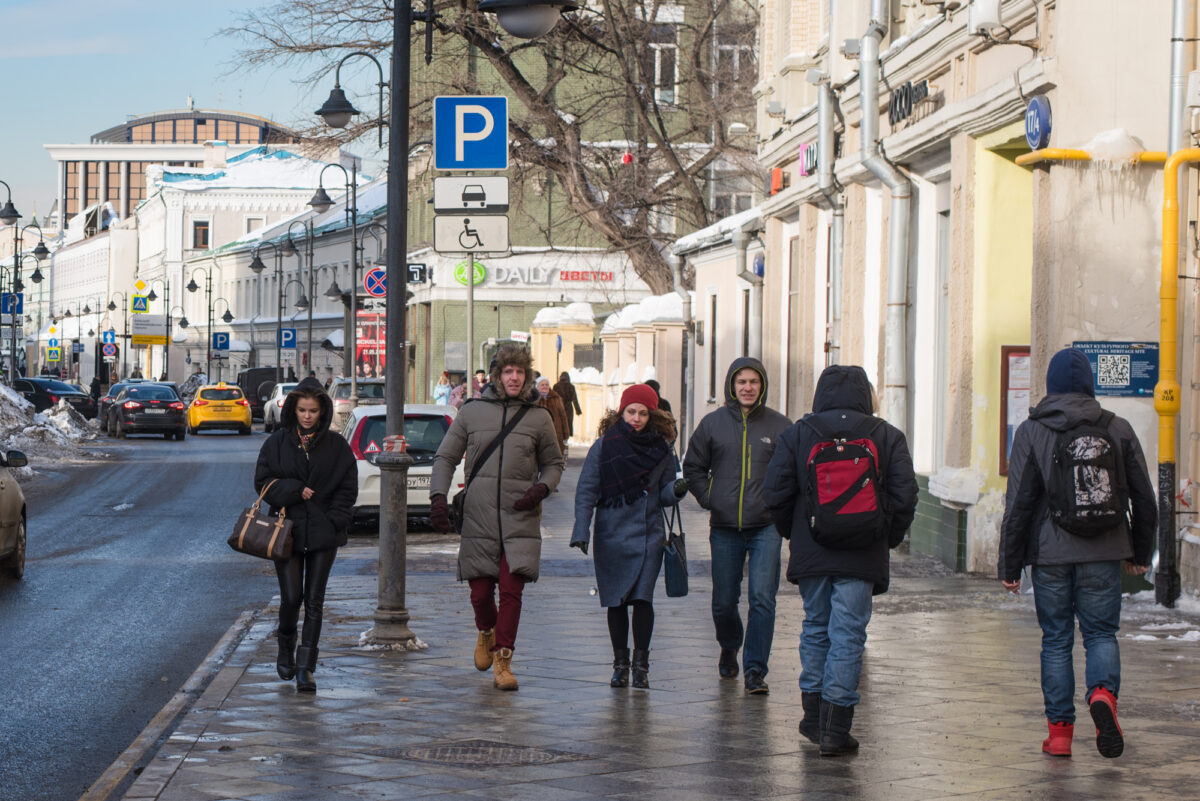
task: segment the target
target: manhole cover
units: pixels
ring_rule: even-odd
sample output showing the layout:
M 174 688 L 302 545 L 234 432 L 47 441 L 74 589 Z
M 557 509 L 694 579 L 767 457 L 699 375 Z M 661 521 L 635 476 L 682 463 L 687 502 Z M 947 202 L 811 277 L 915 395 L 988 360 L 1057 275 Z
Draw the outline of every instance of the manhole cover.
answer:
M 386 758 L 415 761 L 447 766 L 472 767 L 509 767 L 548 764 L 591 759 L 591 755 L 555 750 L 521 746 L 486 740 L 468 740 L 456 742 L 384 749 L 376 752 Z

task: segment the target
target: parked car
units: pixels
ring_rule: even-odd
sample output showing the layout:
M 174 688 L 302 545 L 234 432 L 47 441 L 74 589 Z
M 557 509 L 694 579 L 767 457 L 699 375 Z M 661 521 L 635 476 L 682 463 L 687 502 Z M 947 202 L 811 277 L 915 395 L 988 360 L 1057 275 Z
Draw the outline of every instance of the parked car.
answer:
M 97 409 L 97 418 L 103 422 L 107 421 L 107 413 L 113 401 L 116 397 L 124 388 L 133 384 L 149 383 L 141 379 L 128 379 L 111 385 L 106 394 L 101 397 Z
M 24 467 L 28 462 L 26 456 L 21 452 L 12 450 L 0 458 L 0 573 L 14 579 L 21 579 L 24 570 L 26 546 L 26 508 L 23 493 L 18 483 L 9 471 L 14 468 Z
M 84 407 L 78 408 L 85 418 L 90 419 L 97 417 L 98 404 L 97 399 L 92 398 L 90 389 L 78 383 L 68 383 L 72 388 L 87 395 L 89 399 L 89 403 Z
M 279 426 L 282 407 L 288 393 L 297 386 L 299 382 L 288 382 L 275 384 L 263 407 L 263 415 L 264 431 L 269 433 L 273 431 Z
M 405 407 L 405 433 L 407 451 L 414 461 L 407 474 L 407 496 L 409 520 L 428 521 L 430 510 L 429 490 L 434 456 L 458 411 L 453 407 L 447 406 L 410 404 Z M 378 405 L 358 407 L 352 411 L 342 431 L 358 461 L 359 490 L 354 510 L 355 524 L 378 524 L 380 497 L 380 470 L 374 459 L 382 449 L 387 420 L 387 407 Z M 452 480 L 448 500 L 452 500 L 465 485 L 463 462 L 459 462 Z
M 277 368 L 272 366 L 247 368 L 242 370 L 237 375 L 236 383 L 241 389 L 251 408 L 252 419 L 263 419 L 264 402 L 270 394 L 277 379 Z
M 14 383 L 14 389 L 19 392 L 34 405 L 36 411 L 43 411 L 58 403 L 59 399 L 64 399 L 82 415 L 95 407 L 89 394 L 75 389 L 68 384 L 56 379 L 41 377 L 31 377 L 29 378 L 18 378 Z
M 351 398 L 352 385 L 350 379 L 337 379 L 329 388 L 329 394 L 333 402 L 334 426 L 338 425 L 340 421 L 345 421 L 350 411 L 354 408 Z M 385 403 L 385 379 L 380 378 L 360 379 L 357 382 L 358 406 L 380 405 Z
M 201 387 L 187 409 L 187 432 L 194 435 L 200 430 L 225 429 L 235 429 L 241 434 L 247 435 L 251 433 L 252 419 L 250 404 L 240 387 L 220 382 L 213 385 Z
M 162 434 L 168 439 L 184 440 L 185 434 L 185 405 L 170 385 L 153 383 L 141 383 L 127 386 L 118 394 L 109 408 L 105 422 L 108 435 L 123 439 L 129 433 L 151 433 Z

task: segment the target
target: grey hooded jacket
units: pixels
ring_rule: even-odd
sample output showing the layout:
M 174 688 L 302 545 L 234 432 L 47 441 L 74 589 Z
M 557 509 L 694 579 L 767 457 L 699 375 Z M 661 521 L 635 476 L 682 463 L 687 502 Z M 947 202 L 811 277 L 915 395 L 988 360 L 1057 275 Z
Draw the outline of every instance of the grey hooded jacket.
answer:
M 1031 412 L 1015 433 L 1010 457 L 1005 512 L 1002 524 L 998 571 L 1000 580 L 1013 581 L 1019 579 L 1024 565 L 1059 565 L 1102 561 L 1129 560 L 1138 565 L 1149 565 L 1153 551 L 1157 517 L 1156 502 L 1140 443 L 1128 422 L 1120 417 L 1113 416 L 1109 429 L 1122 454 L 1132 510 L 1132 526 L 1123 524 L 1109 532 L 1093 537 L 1081 537 L 1058 527 L 1051 521 L 1045 493 L 1058 434 L 1083 422 L 1097 423 L 1103 411 L 1098 402 L 1085 393 L 1048 394 Z
M 761 490 L 766 472 L 780 434 L 792 424 L 788 418 L 764 405 L 768 388 L 765 366 L 757 359 L 743 356 L 730 365 L 725 382 L 725 406 L 706 415 L 692 435 L 683 464 L 684 477 L 689 481 L 691 491 L 702 507 L 710 511 L 710 525 L 715 528 L 756 529 L 771 524 L 771 515 L 762 501 Z M 754 369 L 761 376 L 762 388 L 757 404 L 745 415 L 733 391 L 733 377 L 744 368 Z

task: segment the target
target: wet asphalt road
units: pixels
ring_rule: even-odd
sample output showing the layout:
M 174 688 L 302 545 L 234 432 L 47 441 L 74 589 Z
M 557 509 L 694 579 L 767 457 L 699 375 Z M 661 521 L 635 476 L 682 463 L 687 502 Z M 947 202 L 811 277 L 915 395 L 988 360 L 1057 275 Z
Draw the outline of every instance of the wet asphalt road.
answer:
M 58 467 L 23 484 L 29 512 L 27 565 L 22 582 L 0 581 L 0 799 L 74 801 L 93 783 L 175 693 L 243 610 L 263 607 L 278 590 L 271 565 L 232 552 L 224 541 L 239 511 L 249 503 L 254 460 L 265 436 L 256 431 L 252 436 L 218 433 L 189 437 L 183 442 L 164 441 L 161 437 L 134 437 L 124 442 L 102 439 L 96 446 L 114 457 L 98 463 Z

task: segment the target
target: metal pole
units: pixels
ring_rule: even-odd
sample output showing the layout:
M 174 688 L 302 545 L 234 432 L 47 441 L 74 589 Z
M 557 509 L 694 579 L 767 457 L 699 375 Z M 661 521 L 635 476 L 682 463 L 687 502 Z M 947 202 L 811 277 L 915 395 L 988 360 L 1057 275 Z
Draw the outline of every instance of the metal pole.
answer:
M 170 360 L 171 338 L 170 289 L 169 275 L 164 275 L 164 286 L 165 304 L 167 311 L 167 318 L 166 335 L 167 341 L 165 346 L 164 367 L 164 373 L 168 381 L 170 380 L 170 374 L 169 370 Z
M 206 292 L 207 314 L 206 372 L 206 377 L 210 382 L 212 378 L 212 340 L 213 328 L 212 285 L 211 266 L 206 271 Z
M 306 253 L 308 264 L 309 281 L 308 298 L 306 348 L 306 361 L 309 372 L 314 370 L 312 359 L 312 341 L 313 307 L 316 303 L 314 277 L 314 265 L 313 232 L 311 218 L 306 223 Z
M 10 308 L 10 331 L 11 335 L 10 352 L 10 381 L 15 381 L 17 374 L 17 361 L 16 352 L 17 330 L 17 288 L 20 271 L 20 241 L 21 227 L 18 220 L 13 222 L 14 236 L 13 272 Z
M 350 287 L 352 320 L 351 325 L 353 339 L 350 405 L 351 410 L 357 407 L 359 402 L 357 375 L 357 289 L 359 277 L 358 263 L 357 215 L 356 168 L 356 161 L 352 166 L 350 185 L 347 190 L 351 201 L 348 210 L 350 218 L 351 242 L 351 270 L 352 274 Z
M 467 377 L 471 380 L 472 394 L 474 386 L 474 355 L 473 351 L 474 345 L 474 257 L 473 252 L 467 252 L 467 259 L 466 281 L 467 289 L 466 324 L 467 354 Z
M 277 308 L 276 366 L 276 383 L 281 383 L 283 379 L 281 357 L 281 341 L 283 294 L 282 287 L 282 250 L 276 249 Z
M 408 625 L 409 615 L 405 606 L 406 576 L 407 472 L 413 461 L 403 448 L 404 406 L 408 365 L 406 340 L 408 167 L 407 160 L 409 136 L 411 0 L 397 0 L 394 13 L 387 202 L 387 223 L 388 241 L 386 275 L 388 293 L 386 335 L 386 449 L 376 457 L 381 470 L 378 601 L 371 636 L 377 642 L 408 643 L 416 639 Z
M 129 326 L 128 303 L 127 292 L 122 292 L 123 300 L 122 308 L 123 316 L 123 333 L 122 362 L 121 379 L 128 378 L 127 367 L 127 358 L 130 341 L 128 330 Z

